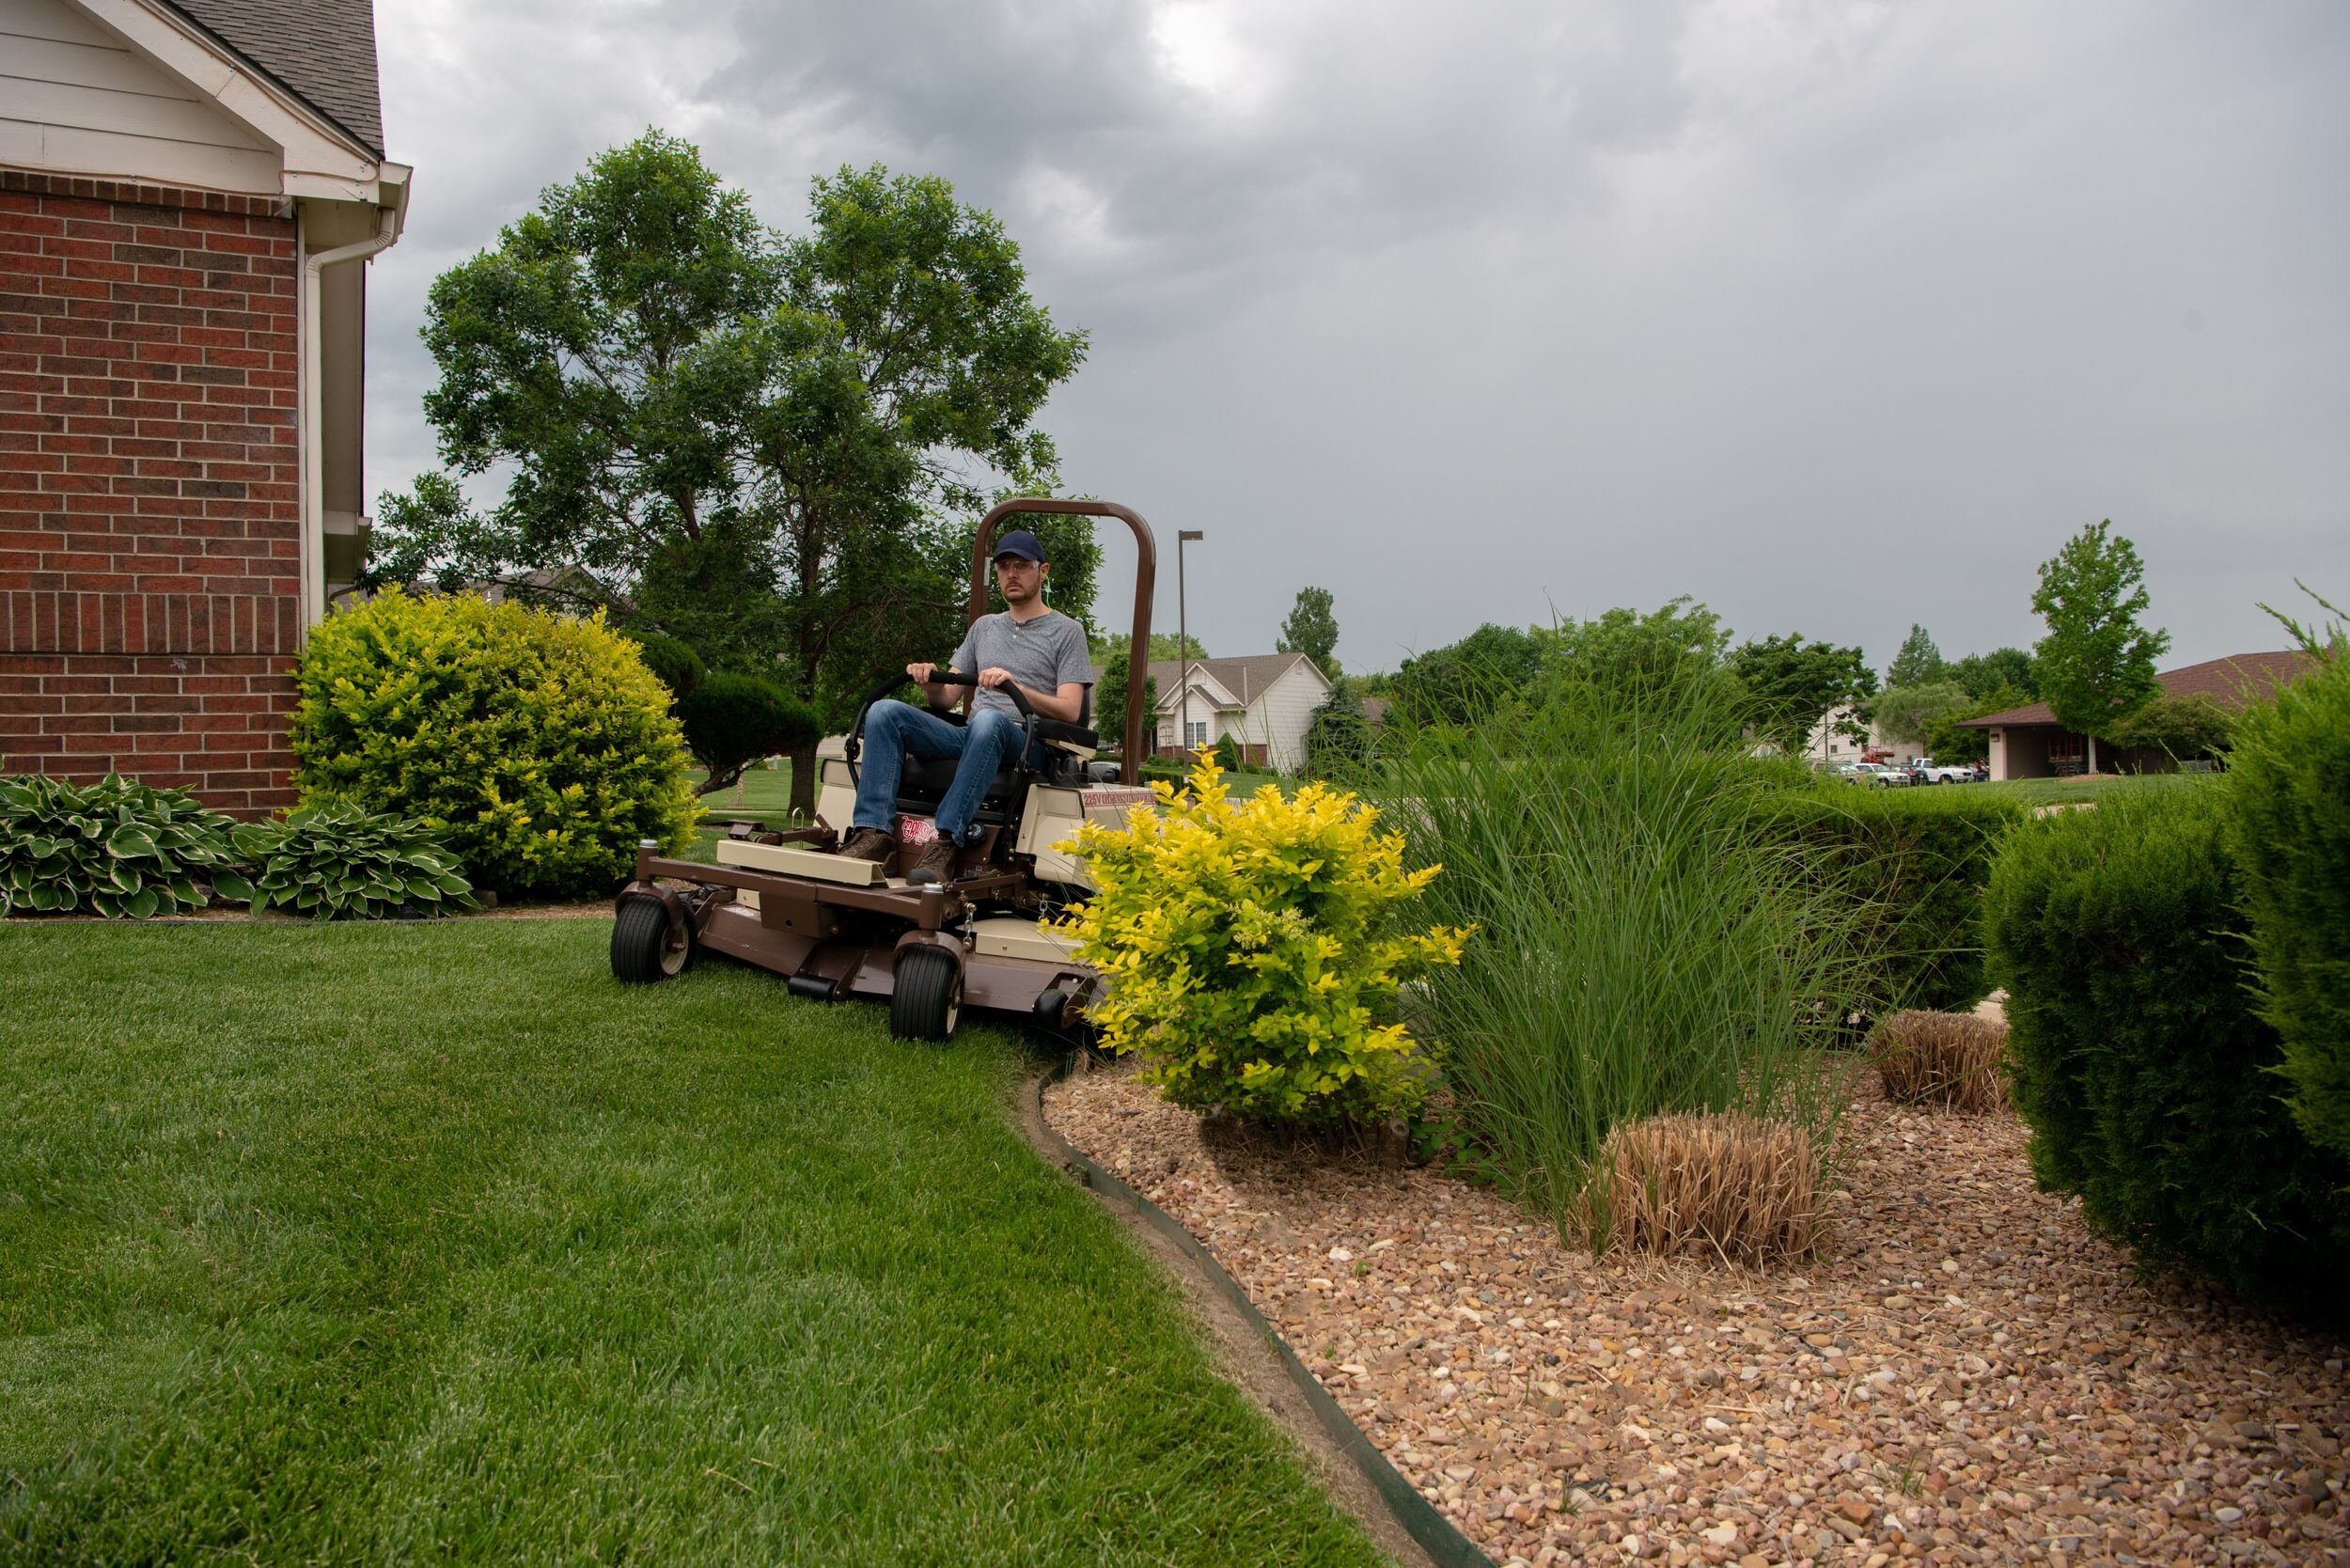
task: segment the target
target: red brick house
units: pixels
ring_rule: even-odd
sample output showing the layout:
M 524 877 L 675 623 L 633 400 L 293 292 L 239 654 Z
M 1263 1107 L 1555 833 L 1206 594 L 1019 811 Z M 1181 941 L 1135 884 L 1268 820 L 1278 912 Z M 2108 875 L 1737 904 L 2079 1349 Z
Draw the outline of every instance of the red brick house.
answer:
M 2060 725 L 2046 703 L 2041 702 L 1962 721 L 1962 727 L 1989 730 L 1989 770 L 1994 780 L 2081 774 L 2087 769 L 2087 738 Z M 2244 653 L 2158 673 L 2155 679 L 2161 694 L 2171 697 L 2201 696 L 2232 712 L 2270 696 L 2278 686 L 2296 679 L 2309 668 L 2309 656 L 2297 651 Z M 2137 748 L 2117 748 L 2100 741 L 2096 755 L 2101 771 L 2170 772 L 2178 765 L 2168 756 Z
M 411 172 L 384 155 L 370 0 L 0 0 L 0 771 L 90 778 L 111 771 L 192 789 L 214 806 L 252 814 L 290 801 L 285 737 L 292 655 L 336 592 L 354 576 L 364 541 L 361 427 L 366 260 L 399 238 Z

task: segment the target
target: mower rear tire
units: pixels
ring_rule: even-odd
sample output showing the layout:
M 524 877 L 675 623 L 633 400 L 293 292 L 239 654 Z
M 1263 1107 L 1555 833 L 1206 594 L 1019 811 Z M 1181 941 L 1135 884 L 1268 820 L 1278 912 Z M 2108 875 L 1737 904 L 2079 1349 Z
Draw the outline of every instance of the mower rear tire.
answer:
M 890 1026 L 893 1036 L 902 1040 L 942 1042 L 950 1039 L 959 1022 L 963 986 L 962 967 L 948 952 L 935 947 L 916 946 L 901 950 L 897 963 L 891 1000 Z
M 692 957 L 691 932 L 673 930 L 666 906 L 659 899 L 637 896 L 622 906 L 616 918 L 610 948 L 611 967 L 616 978 L 626 983 L 649 983 L 673 978 L 684 970 Z

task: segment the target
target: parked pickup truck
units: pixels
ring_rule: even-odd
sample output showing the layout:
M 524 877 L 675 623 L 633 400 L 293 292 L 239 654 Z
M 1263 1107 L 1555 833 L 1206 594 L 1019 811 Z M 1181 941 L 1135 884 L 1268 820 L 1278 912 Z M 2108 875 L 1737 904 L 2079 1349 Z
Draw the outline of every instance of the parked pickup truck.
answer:
M 1939 764 L 1929 759 L 1922 759 L 1912 764 L 1910 771 L 1913 782 L 1936 784 L 1972 782 L 1976 778 L 1972 763 Z

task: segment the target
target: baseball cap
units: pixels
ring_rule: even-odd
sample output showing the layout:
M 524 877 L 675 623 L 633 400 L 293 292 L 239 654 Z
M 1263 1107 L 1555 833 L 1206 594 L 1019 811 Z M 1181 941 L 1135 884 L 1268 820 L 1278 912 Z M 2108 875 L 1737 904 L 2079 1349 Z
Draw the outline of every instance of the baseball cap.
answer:
M 994 544 L 995 557 L 1010 555 L 1041 563 L 1046 560 L 1044 550 L 1036 536 L 1027 530 L 1014 530 L 1000 536 Z

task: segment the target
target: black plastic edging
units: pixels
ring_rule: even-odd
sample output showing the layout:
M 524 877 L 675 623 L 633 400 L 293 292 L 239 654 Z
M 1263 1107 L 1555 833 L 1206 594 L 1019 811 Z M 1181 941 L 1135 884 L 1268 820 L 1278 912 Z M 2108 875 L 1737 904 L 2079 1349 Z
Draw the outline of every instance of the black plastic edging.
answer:
M 1303 1363 L 1280 1333 L 1263 1316 L 1212 1252 L 1179 1221 L 1072 1145 L 1054 1129 L 1044 1115 L 1043 1091 L 1068 1075 L 1074 1058 L 1072 1055 L 1034 1080 L 1038 1126 L 1079 1181 L 1096 1194 L 1122 1201 L 1190 1257 L 1277 1354 L 1286 1372 L 1325 1432 L 1371 1484 L 1396 1523 L 1442 1568 L 1496 1568 L 1493 1562 L 1394 1467 Z

